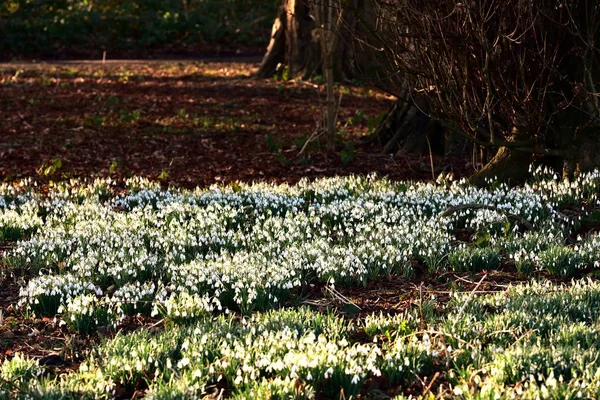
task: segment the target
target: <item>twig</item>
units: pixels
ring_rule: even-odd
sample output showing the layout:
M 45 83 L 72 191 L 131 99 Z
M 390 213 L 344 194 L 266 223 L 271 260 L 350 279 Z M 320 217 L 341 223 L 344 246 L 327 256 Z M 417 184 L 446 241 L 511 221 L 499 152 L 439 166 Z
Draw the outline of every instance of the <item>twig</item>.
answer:
M 320 113 L 318 118 L 314 117 L 316 126 L 313 133 L 307 140 L 298 154 L 299 156 L 303 152 L 309 143 L 324 134 L 327 131 L 323 127 L 324 123 L 324 119 L 325 112 L 320 94 L 319 86 L 317 86 L 317 95 Z
M 504 290 L 478 290 L 470 293 L 479 294 L 494 294 L 503 293 L 506 291 Z M 436 294 L 443 294 L 448 295 L 456 293 L 456 291 L 437 291 L 436 289 Z
M 435 181 L 435 174 L 433 157 L 431 145 L 430 141 L 428 137 L 429 136 L 425 136 L 428 145 L 430 162 L 432 176 L 432 180 Z
M 308 139 L 304 143 L 297 155 L 300 156 L 306 149 L 309 144 L 323 135 L 326 131 L 322 126 L 322 121 L 325 116 L 321 115 L 320 120 L 316 118 L 315 119 L 316 128 Z M 338 115 L 341 104 L 343 94 L 340 93 L 335 113 L 334 122 L 337 123 Z M 321 105 L 321 107 L 321 113 L 325 113 Z M 319 103 L 321 103 L 320 96 L 319 97 Z
M 329 287 L 330 286 L 325 286 L 325 289 L 328 291 L 335 297 L 342 302 L 346 304 L 350 304 L 357 308 L 357 309 L 362 311 L 362 310 L 359 306 L 349 299 L 333 288 Z
M 439 376 L 440 375 L 439 371 L 437 372 L 436 372 L 430 382 L 425 389 L 422 394 L 423 399 L 428 392 L 429 392 L 433 384 Z
M 148 327 L 149 329 L 152 328 L 156 327 L 165 321 L 165 318 L 162 319 L 153 324 Z
M 515 337 L 516 340 L 509 346 L 509 348 L 514 346 L 520 341 L 524 338 L 531 335 L 533 333 L 539 331 L 536 329 L 530 329 L 524 333 L 519 337 Z M 514 334 L 513 336 L 515 336 Z
M 485 273 L 480 280 L 476 285 L 469 295 L 469 299 L 466 300 L 463 304 L 457 315 L 456 320 L 459 320 L 463 313 L 466 306 L 479 287 L 483 282 L 487 276 L 487 273 Z
M 299 157 L 304 151 L 308 145 L 310 143 L 321 136 L 325 132 L 320 126 L 319 122 L 318 121 L 317 122 L 316 121 L 317 127 L 311 135 L 305 142 L 298 154 Z
M 475 284 L 475 282 L 469 280 L 459 276 L 455 274 L 453 274 L 454 278 L 469 284 Z M 510 287 L 512 285 L 508 285 L 491 282 L 488 282 L 488 284 L 501 288 L 505 289 Z M 503 292 L 504 290 L 500 291 L 478 291 L 476 292 L 487 293 L 494 293 Z M 515 283 L 524 282 L 526 281 L 514 281 L 511 283 Z
M 337 105 L 335 110 L 334 119 L 334 124 L 337 124 L 338 117 L 339 111 L 341 107 L 341 103 L 343 95 L 344 94 L 340 92 L 340 94 Z

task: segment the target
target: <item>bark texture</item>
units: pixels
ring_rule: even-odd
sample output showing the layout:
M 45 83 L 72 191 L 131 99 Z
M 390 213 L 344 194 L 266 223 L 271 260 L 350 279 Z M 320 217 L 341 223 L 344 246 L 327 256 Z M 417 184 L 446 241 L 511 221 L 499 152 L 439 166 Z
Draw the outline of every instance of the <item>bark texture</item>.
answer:
M 576 162 L 575 167 L 575 172 L 588 172 L 600 168 L 600 127 L 587 127 L 589 128 L 582 129 L 577 133 L 576 138 L 577 151 L 575 155 Z
M 527 178 L 529 174 L 529 166 L 533 160 L 532 153 L 518 151 L 507 147 L 501 147 L 490 161 L 481 169 L 473 175 L 469 179 L 472 184 L 482 187 L 487 185 L 491 181 L 499 181 L 504 182 L 512 186 L 523 183 Z
M 437 155 L 450 155 L 457 156 L 465 153 L 465 141 L 458 138 L 440 124 L 427 116 L 422 110 L 422 104 L 418 97 L 413 102 L 409 100 L 398 100 L 388 112 L 374 133 L 378 142 L 382 144 L 382 154 L 394 154 L 398 156 L 409 154 L 426 154 L 430 152 Z
M 321 73 L 323 61 L 323 53 L 321 37 L 322 27 L 327 25 L 328 19 L 333 18 L 331 25 L 334 26 L 342 10 L 342 21 L 339 31 L 334 33 L 339 35 L 334 51 L 334 73 L 337 80 L 350 79 L 358 76 L 359 71 L 363 72 L 370 68 L 368 54 L 360 54 L 360 43 L 365 34 L 361 26 L 365 21 L 359 15 L 372 15 L 373 4 L 371 0 L 353 0 L 340 2 L 333 15 L 329 12 L 331 5 L 328 1 L 319 2 L 307 0 L 282 0 L 278 16 L 274 22 L 270 43 L 257 74 L 258 78 L 266 78 L 278 73 L 286 73 L 289 78 L 295 78 L 310 79 Z

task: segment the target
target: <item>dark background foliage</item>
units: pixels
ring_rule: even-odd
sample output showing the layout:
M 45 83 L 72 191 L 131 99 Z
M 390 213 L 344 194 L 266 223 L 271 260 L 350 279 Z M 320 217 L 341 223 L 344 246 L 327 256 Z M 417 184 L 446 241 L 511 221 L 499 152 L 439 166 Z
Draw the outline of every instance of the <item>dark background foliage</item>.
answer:
M 268 42 L 270 28 L 277 9 L 278 2 L 274 0 L 150 0 L 139 1 L 118 0 L 7 0 L 0 2 L 0 58 L 28 57 L 100 57 L 105 50 L 109 55 L 146 56 L 171 54 L 206 55 L 213 53 L 225 52 L 245 46 L 259 48 Z

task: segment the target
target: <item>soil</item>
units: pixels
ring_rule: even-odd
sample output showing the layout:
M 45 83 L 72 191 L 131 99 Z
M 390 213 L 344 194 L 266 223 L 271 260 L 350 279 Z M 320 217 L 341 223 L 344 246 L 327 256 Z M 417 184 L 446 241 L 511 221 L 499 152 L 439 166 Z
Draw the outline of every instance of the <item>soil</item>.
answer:
M 326 151 L 323 135 L 312 141 L 301 151 L 307 141 L 323 123 L 324 87 L 315 83 L 252 78 L 258 67 L 259 58 L 238 57 L 230 59 L 210 59 L 199 61 L 144 61 L 130 60 L 23 63 L 0 63 L 0 180 L 9 181 L 29 177 L 43 181 L 78 177 L 111 176 L 118 178 L 139 175 L 185 187 L 206 186 L 217 182 L 252 181 L 294 182 L 303 177 L 314 178 L 322 176 L 375 173 L 395 179 L 431 180 L 432 170 L 429 154 L 394 159 L 382 154 L 378 140 L 367 139 L 395 99 L 382 92 L 354 85 L 338 86 L 337 93 L 342 96 L 338 116 L 338 146 L 335 151 Z M 459 176 L 471 173 L 463 161 L 435 156 L 433 160 L 434 173 L 450 170 Z

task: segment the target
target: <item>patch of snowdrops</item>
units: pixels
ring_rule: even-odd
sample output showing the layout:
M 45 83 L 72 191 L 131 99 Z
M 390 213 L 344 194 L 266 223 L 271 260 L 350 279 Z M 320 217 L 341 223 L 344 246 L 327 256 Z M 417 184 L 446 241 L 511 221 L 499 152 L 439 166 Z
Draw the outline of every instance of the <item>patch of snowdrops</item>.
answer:
M 404 394 L 419 380 L 430 379 L 438 371 L 440 386 L 431 393 L 445 398 L 598 398 L 600 394 L 600 283 L 586 279 L 566 285 L 545 281 L 518 285 L 501 292 L 477 295 L 473 293 L 455 293 L 447 307 L 448 313 L 428 324 L 418 320 L 419 311 L 393 316 L 373 315 L 360 322 L 352 322 L 342 317 L 315 312 L 305 308 L 276 310 L 245 317 L 235 316 L 205 316 L 183 326 L 173 324 L 158 332 L 144 329 L 128 334 L 119 334 L 93 350 L 77 371 L 56 377 L 43 378 L 45 369 L 34 360 L 18 356 L 5 362 L 0 369 L 1 376 L 26 385 L 26 390 L 0 384 L 0 395 L 8 395 L 12 398 L 73 399 L 85 398 L 111 399 L 123 393 L 132 393 L 142 381 L 147 383 L 146 397 L 152 399 L 196 399 L 223 394 L 219 388 L 225 388 L 225 398 L 244 399 L 278 399 L 349 398 L 370 391 L 369 382 L 378 381 Z M 360 332 L 367 333 L 368 340 L 361 339 Z
M 414 276 L 414 262 L 424 263 L 430 270 L 449 267 L 462 272 L 496 268 L 500 262 L 514 262 L 523 273 L 544 268 L 560 276 L 571 276 L 578 268 L 599 264 L 600 240 L 595 236 L 583 239 L 576 247 L 564 247 L 563 234 L 578 223 L 557 212 L 560 205 L 568 202 L 595 204 L 600 181 L 598 172 L 578 176 L 578 185 L 550 178 L 547 171 L 539 170 L 533 183 L 514 189 L 498 184 L 489 189 L 474 188 L 465 181 L 454 182 L 447 176 L 434 183 L 392 182 L 372 177 L 328 178 L 294 185 L 240 184 L 192 190 L 162 190 L 158 184 L 136 177 L 125 182 L 125 191 L 117 191 L 114 180 L 77 181 L 55 184 L 43 196 L 30 181 L 0 187 L 0 227 L 4 240 L 19 240 L 2 255 L 5 264 L 34 274 L 20 294 L 20 304 L 37 315 L 54 316 L 57 312 L 68 313 L 72 322 L 85 315 L 112 315 L 96 323 L 69 323 L 71 327 L 91 327 L 118 323 L 127 314 L 161 315 L 174 320 L 187 320 L 232 310 L 246 314 L 279 306 L 304 285 L 333 280 L 339 285 L 363 284 L 382 275 Z M 456 230 L 475 232 L 484 239 L 476 241 L 480 248 L 457 241 Z M 440 216 L 446 208 L 468 204 L 486 205 L 493 209 L 461 209 L 448 216 Z M 507 215 L 515 215 L 532 223 L 534 231 L 519 228 L 518 221 L 507 221 Z M 90 311 L 88 307 L 106 307 L 105 313 Z
M 454 394 L 462 398 L 477 396 L 488 398 L 598 398 L 600 394 L 600 303 L 600 283 L 589 280 L 574 281 L 570 286 L 541 282 L 511 287 L 508 291 L 475 298 L 465 294 L 456 294 L 454 301 L 454 311 L 448 315 L 441 331 L 445 333 L 445 340 L 452 348 L 452 358 L 455 368 L 449 372 L 450 383 L 454 385 Z
M 44 369 L 34 360 L 33 360 L 17 352 L 11 360 L 3 362 L 0 368 L 0 396 L 9 393 L 27 388 L 30 382 L 40 378 L 44 372 Z
M 65 398 L 78 398 L 81 386 L 86 384 L 91 398 L 114 398 L 117 388 L 133 391 L 142 380 L 148 381 L 147 398 L 202 398 L 217 386 L 226 387 L 233 398 L 261 399 L 314 398 L 317 393 L 328 398 L 356 396 L 369 378 L 385 377 L 394 385 L 409 385 L 416 374 L 428 372 L 433 364 L 434 354 L 440 350 L 429 340 L 399 338 L 388 342 L 357 343 L 351 339 L 352 327 L 343 318 L 312 312 L 305 308 L 295 310 L 285 309 L 252 316 L 242 320 L 229 316 L 204 318 L 184 327 L 173 326 L 159 333 L 141 330 L 125 335 L 119 335 L 99 346 L 80 367 L 78 371 L 71 374 L 30 384 L 29 391 L 36 398 L 51 398 L 58 393 Z M 34 360 L 26 360 L 30 368 L 40 368 Z M 18 364 L 16 359 L 5 365 Z M 391 321 L 387 329 L 394 329 Z

